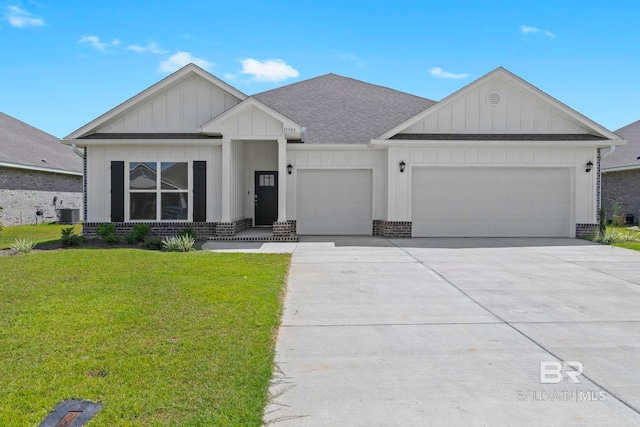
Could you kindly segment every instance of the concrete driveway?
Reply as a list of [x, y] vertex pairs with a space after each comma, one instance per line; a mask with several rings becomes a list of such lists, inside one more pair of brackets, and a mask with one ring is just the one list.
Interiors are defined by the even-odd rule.
[[266, 425], [292, 426], [640, 426], [640, 253], [573, 239], [427, 239], [327, 238], [305, 239], [294, 247], [284, 313], [276, 348], [277, 371], [271, 389], [272, 399], [265, 412]]

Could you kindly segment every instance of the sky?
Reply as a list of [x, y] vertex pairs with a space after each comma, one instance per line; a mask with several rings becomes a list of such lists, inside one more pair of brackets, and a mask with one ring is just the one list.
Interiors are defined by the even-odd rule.
[[634, 1], [460, 1], [388, 1], [332, 0], [208, 1], [64, 0], [0, 0], [0, 111], [60, 138], [64, 137], [192, 61], [248, 95], [332, 72], [438, 101], [500, 66], [501, 66], [612, 131], [640, 119], [640, 2]]

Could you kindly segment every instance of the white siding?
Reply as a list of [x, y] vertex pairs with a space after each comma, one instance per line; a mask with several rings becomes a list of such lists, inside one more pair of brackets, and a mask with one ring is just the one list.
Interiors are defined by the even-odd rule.
[[283, 133], [283, 124], [255, 107], [251, 106], [245, 110], [235, 114], [223, 123], [223, 129], [222, 133], [228, 138], [232, 138], [236, 137], [241, 138], [272, 138], [276, 139], [282, 137]]
[[87, 152], [87, 197], [88, 195], [87, 206], [88, 213], [86, 221], [91, 222], [109, 222], [111, 209], [110, 188], [110, 171], [111, 161], [185, 161], [202, 160], [207, 161], [207, 221], [217, 221], [221, 216], [221, 147], [215, 147], [115, 147], [88, 147]]
[[[399, 133], [407, 133], [538, 133], [577, 134], [588, 133], [588, 129], [565, 113], [548, 103], [544, 102], [538, 97], [502, 78], [496, 77], [478, 87], [435, 107], [433, 112], [418, 122]], [[493, 91], [497, 91], [503, 100], [497, 105], [490, 105], [487, 101], [487, 94]]]
[[238, 99], [198, 76], [192, 76], [155, 96], [141, 105], [137, 108], [118, 117], [96, 130], [101, 133], [128, 133], [133, 132], [148, 133], [167, 132], [171, 133], [194, 132], [202, 125], [240, 102]]

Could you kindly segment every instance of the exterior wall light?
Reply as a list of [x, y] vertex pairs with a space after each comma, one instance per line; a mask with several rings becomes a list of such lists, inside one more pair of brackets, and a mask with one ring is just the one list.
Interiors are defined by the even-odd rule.
[[400, 171], [402, 174], [405, 170], [406, 163], [403, 161], [402, 160], [399, 164]]
[[292, 169], [293, 167], [290, 162], [287, 166], [287, 170], [288, 174], [292, 174]]
[[585, 169], [588, 174], [592, 169], [593, 165], [593, 164], [590, 160], [586, 165], [586, 169]]

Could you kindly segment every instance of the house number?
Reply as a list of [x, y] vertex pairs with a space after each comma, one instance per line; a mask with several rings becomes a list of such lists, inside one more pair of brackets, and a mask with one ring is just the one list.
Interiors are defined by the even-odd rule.
[[284, 133], [294, 133], [298, 132], [298, 129], [296, 128], [288, 127], [284, 127]]

